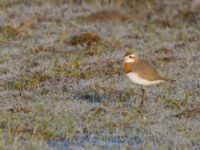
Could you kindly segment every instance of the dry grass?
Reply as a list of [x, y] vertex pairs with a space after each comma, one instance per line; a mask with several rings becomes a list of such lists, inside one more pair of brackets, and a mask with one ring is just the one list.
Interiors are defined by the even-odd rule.
[[111, 22], [116, 21], [127, 21], [131, 20], [131, 16], [127, 15], [124, 14], [117, 10], [100, 10], [100, 11], [93, 13], [89, 16], [87, 17], [88, 21], [93, 22], [97, 22], [97, 21], [101, 22], [108, 21], [113, 21]]
[[81, 45], [85, 45], [89, 46], [93, 43], [99, 43], [101, 40], [101, 38], [98, 34], [94, 33], [83, 33], [79, 35], [76, 35], [72, 36], [69, 40], [65, 41], [64, 42], [70, 45], [74, 46]]

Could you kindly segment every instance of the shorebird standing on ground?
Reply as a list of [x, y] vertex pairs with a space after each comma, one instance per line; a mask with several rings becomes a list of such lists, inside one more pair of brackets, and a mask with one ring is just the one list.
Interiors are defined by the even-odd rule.
[[144, 87], [144, 86], [148, 86], [160, 83], [172, 82], [175, 80], [168, 79], [164, 77], [161, 76], [151, 65], [148, 60], [142, 59], [144, 58], [139, 58], [137, 55], [132, 52], [127, 52], [124, 57], [124, 71], [128, 77], [131, 81], [137, 84], [142, 85], [142, 100], [141, 104], [143, 104], [146, 94]]

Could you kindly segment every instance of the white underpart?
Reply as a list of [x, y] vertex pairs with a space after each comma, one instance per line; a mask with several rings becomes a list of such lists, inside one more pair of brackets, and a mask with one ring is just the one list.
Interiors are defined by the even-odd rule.
[[131, 73], [128, 73], [126, 74], [131, 81], [137, 84], [139, 84], [145, 86], [146, 86], [159, 83], [164, 82], [166, 81], [161, 80], [153, 81], [149, 81], [144, 79], [140, 77], [135, 73], [129, 72]]

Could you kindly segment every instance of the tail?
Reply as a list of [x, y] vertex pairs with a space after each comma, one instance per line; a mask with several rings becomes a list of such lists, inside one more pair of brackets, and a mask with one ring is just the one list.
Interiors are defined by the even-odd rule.
[[165, 78], [163, 78], [164, 81], [170, 83], [174, 83], [176, 80]]

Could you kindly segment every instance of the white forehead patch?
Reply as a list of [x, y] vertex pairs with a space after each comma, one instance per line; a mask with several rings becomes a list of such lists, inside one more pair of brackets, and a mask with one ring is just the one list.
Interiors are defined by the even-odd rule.
[[[135, 61], [135, 58], [134, 60], [135, 56], [134, 54], [130, 55], [124, 57], [124, 62], [127, 63], [131, 63]], [[128, 57], [131, 56], [134, 58], [132, 58]]]

